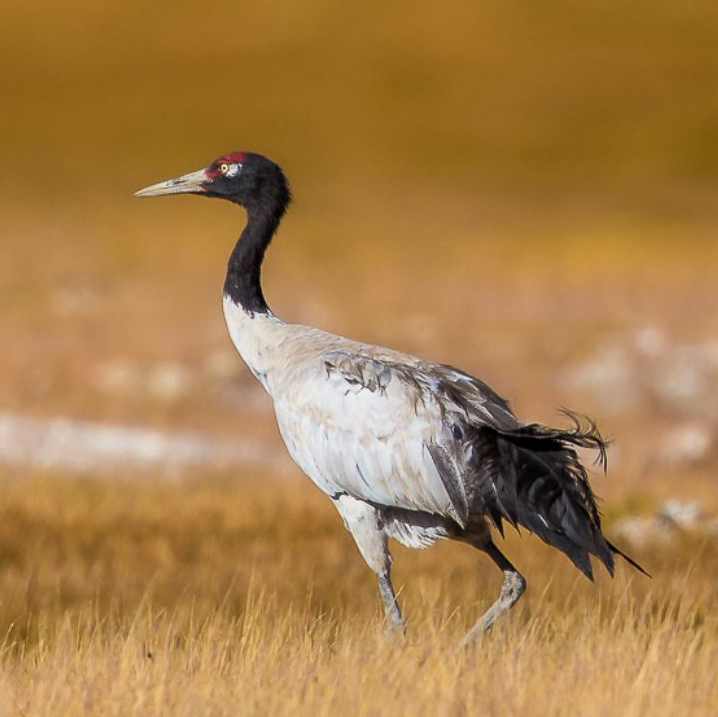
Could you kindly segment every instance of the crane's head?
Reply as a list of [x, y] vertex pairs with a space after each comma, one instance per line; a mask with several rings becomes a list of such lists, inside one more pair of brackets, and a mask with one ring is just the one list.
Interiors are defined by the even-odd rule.
[[279, 204], [284, 209], [290, 200], [290, 193], [287, 181], [280, 167], [270, 160], [260, 155], [247, 152], [233, 152], [220, 157], [205, 168], [173, 179], [149, 186], [136, 192], [135, 196], [146, 197], [175, 194], [195, 194], [203, 196], [223, 198], [248, 208]]

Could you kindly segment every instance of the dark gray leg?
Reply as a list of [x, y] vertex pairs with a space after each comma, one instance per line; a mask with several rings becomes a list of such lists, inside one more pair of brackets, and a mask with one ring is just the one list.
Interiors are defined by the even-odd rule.
[[490, 629], [497, 619], [511, 608], [518, 600], [524, 592], [526, 587], [526, 580], [491, 541], [486, 545], [474, 544], [478, 548], [483, 550], [504, 573], [504, 581], [499, 598], [495, 601], [476, 624], [471, 628], [462, 641], [460, 645], [465, 646], [475, 641], [478, 636]]
[[377, 575], [379, 588], [387, 621], [387, 628], [390, 633], [405, 635], [405, 628], [401, 614], [390, 578], [390, 572], [387, 570]]

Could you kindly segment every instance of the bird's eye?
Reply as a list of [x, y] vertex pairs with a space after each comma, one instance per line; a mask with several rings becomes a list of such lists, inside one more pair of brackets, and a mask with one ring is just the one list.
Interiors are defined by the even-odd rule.
[[221, 173], [225, 175], [228, 173], [229, 169], [229, 165], [226, 163], [222, 163], [219, 168]]

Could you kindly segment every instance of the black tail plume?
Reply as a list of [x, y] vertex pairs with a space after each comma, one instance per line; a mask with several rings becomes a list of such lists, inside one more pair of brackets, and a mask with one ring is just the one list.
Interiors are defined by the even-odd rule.
[[476, 495], [472, 497], [501, 531], [503, 519], [515, 526], [522, 525], [546, 542], [564, 552], [577, 568], [592, 580], [593, 576], [590, 555], [596, 556], [604, 565], [610, 574], [614, 573], [614, 553], [619, 554], [640, 571], [646, 573], [638, 564], [609, 543], [602, 534], [600, 514], [584, 467], [577, 456], [576, 448], [590, 448], [598, 451], [597, 462], [606, 470], [606, 444], [594, 422], [563, 409], [574, 425], [570, 430], [555, 429], [538, 424], [528, 424], [509, 429], [482, 426], [477, 428], [478, 434], [473, 444], [478, 476]]
[[647, 577], [652, 578], [651, 574], [649, 573], [639, 564], [624, 552], [611, 543], [610, 541], [606, 540], [607, 544], [612, 552], [620, 556], [633, 567]]

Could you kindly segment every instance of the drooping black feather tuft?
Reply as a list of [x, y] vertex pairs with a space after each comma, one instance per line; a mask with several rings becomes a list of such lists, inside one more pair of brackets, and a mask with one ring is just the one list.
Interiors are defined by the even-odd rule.
[[485, 426], [477, 426], [473, 442], [473, 464], [478, 474], [471, 497], [472, 509], [485, 513], [500, 532], [505, 519], [514, 526], [523, 526], [546, 542], [562, 551], [589, 579], [593, 579], [590, 555], [596, 556], [613, 576], [615, 552], [643, 572], [642, 568], [607, 541], [602, 532], [600, 514], [584, 467], [577, 456], [576, 448], [590, 448], [598, 451], [598, 462], [606, 470], [606, 444], [594, 422], [564, 410], [575, 425], [569, 430], [556, 429], [537, 424], [521, 425], [510, 429]]
[[578, 414], [562, 406], [560, 412], [572, 421], [573, 427], [568, 430], [555, 429], [535, 423], [522, 426], [517, 429], [502, 429], [502, 433], [507, 436], [513, 434], [523, 438], [527, 441], [533, 440], [538, 441], [544, 440], [551, 441], [557, 441], [565, 446], [571, 446], [575, 448], [585, 448], [597, 451], [595, 462], [605, 473], [607, 468], [607, 449], [611, 442], [603, 438], [595, 422], [591, 418]]
[[643, 567], [624, 552], [611, 543], [610, 541], [606, 540], [609, 547], [612, 552], [619, 555], [627, 562], [633, 567], [647, 577], [653, 577]]

